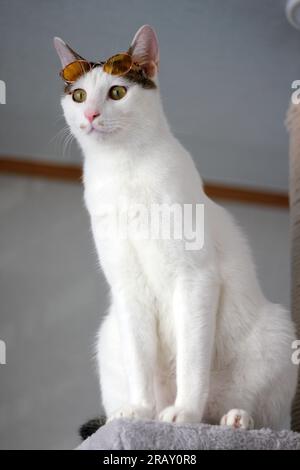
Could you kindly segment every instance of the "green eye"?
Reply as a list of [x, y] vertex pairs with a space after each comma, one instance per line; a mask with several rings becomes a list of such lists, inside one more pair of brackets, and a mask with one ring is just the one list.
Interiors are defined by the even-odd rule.
[[75, 102], [81, 103], [85, 101], [87, 96], [87, 94], [85, 90], [83, 89], [75, 89], [72, 94], [72, 97]]
[[127, 91], [125, 87], [123, 86], [113, 86], [109, 91], [109, 97], [114, 100], [119, 100], [121, 99], [126, 95]]

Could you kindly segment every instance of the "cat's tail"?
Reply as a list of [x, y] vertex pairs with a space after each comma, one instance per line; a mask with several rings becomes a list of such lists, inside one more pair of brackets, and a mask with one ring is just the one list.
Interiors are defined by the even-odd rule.
[[84, 424], [80, 426], [79, 430], [79, 434], [82, 439], [83, 440], [87, 439], [90, 436], [96, 432], [101, 426], [105, 425], [106, 421], [106, 417], [102, 416], [101, 417], [95, 418], [88, 421]]

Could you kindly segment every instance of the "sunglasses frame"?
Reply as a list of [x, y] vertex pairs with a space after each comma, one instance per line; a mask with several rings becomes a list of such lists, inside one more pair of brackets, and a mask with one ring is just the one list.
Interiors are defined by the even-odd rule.
[[[112, 56], [104, 62], [90, 62], [84, 59], [79, 59], [72, 62], [65, 66], [60, 72], [60, 77], [64, 80], [66, 84], [71, 84], [73, 83], [86, 72], [84, 70], [75, 80], [69, 80], [65, 78], [64, 74], [66, 69], [71, 65], [77, 63], [83, 63], [88, 65], [89, 71], [98, 66], [103, 68], [104, 71], [112, 75], [120, 76], [124, 75], [134, 68], [139, 69], [141, 68], [138, 63], [134, 62], [132, 57], [129, 53], [125, 52], [126, 53], [119, 53]], [[118, 56], [125, 56], [126, 58], [130, 58], [130, 66], [124, 71], [119, 73], [115, 73], [109, 72], [104, 68], [108, 68], [111, 62]]]

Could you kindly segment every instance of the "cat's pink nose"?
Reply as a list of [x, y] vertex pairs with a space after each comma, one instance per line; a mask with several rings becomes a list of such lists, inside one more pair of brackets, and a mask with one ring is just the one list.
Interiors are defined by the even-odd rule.
[[85, 117], [87, 118], [90, 123], [92, 123], [93, 120], [99, 116], [100, 116], [100, 113], [98, 111], [92, 110], [85, 110], [84, 113]]

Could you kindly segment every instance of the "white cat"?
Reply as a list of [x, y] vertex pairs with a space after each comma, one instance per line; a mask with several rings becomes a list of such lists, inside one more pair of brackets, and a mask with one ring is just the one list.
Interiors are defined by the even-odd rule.
[[[161, 420], [171, 422], [207, 422], [247, 428], [267, 426], [276, 429], [289, 427], [291, 401], [295, 392], [297, 369], [291, 362], [291, 344], [294, 338], [294, 330], [289, 313], [281, 307], [266, 300], [258, 283], [252, 258], [247, 241], [228, 212], [210, 200], [204, 193], [202, 183], [191, 157], [171, 133], [162, 108], [157, 77], [159, 58], [157, 38], [152, 28], [146, 25], [136, 33], [129, 51], [136, 65], [125, 75], [113, 75], [103, 70], [103, 63], [86, 72], [73, 83], [67, 85], [62, 101], [66, 121], [81, 147], [84, 155], [84, 195], [101, 266], [111, 289], [111, 306], [99, 332], [97, 351], [103, 405], [108, 419], [120, 417]], [[204, 246], [200, 249], [187, 249], [184, 239], [144, 239], [134, 236], [143, 223], [137, 211], [125, 212], [132, 207], [145, 207], [150, 210], [153, 205], [204, 204], [204, 223], [197, 230], [204, 230]], [[63, 67], [81, 58], [60, 39], [55, 37], [55, 45]], [[112, 216], [125, 216], [130, 231], [127, 238], [112, 232], [108, 237]]]

